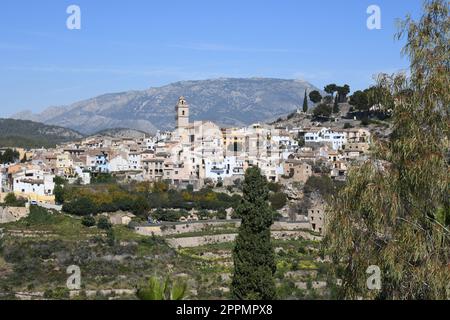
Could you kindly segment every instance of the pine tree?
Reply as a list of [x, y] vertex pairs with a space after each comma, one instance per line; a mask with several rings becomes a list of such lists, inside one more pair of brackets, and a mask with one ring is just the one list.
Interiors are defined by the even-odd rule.
[[232, 293], [235, 298], [243, 300], [268, 300], [275, 299], [276, 295], [274, 280], [273, 276], [276, 270], [275, 255], [270, 236], [270, 227], [273, 223], [273, 212], [268, 203], [268, 198], [269, 194], [266, 177], [262, 176], [259, 168], [254, 167], [248, 169], [245, 175], [245, 181], [243, 187], [243, 200], [236, 210], [236, 214], [242, 218], [242, 222], [233, 252], [234, 268], [234, 273], [232, 283]]
[[307, 113], [308, 109], [308, 103], [307, 92], [305, 89], [305, 92], [303, 104], [303, 112], [306, 113]]
[[[450, 30], [448, 20], [449, 8], [446, 0], [429, 0], [425, 6], [425, 15], [417, 22], [407, 18], [399, 35], [407, 34], [405, 52], [411, 60], [411, 75], [409, 79], [404, 75], [382, 76], [378, 79], [379, 92], [386, 92], [382, 104], [387, 109], [392, 109], [393, 130], [389, 140], [376, 143], [372, 158], [361, 166], [352, 169], [345, 187], [335, 200], [328, 213], [324, 248], [333, 259], [336, 275], [343, 280], [339, 292], [342, 298], [405, 299], [447, 299], [450, 280], [450, 233], [443, 212], [449, 211], [449, 173], [446, 159], [449, 137], [448, 129], [450, 97], [448, 89], [450, 85], [450, 72], [448, 64], [450, 52], [448, 36]], [[381, 271], [381, 290], [371, 290], [367, 288], [367, 267], [377, 265]]]

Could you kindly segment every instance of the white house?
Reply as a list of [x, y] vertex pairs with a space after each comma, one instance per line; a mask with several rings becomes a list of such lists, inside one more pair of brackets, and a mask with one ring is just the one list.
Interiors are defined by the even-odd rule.
[[236, 157], [232, 156], [227, 156], [223, 158], [223, 161], [212, 161], [208, 159], [204, 159], [205, 167], [205, 178], [209, 178], [214, 181], [223, 180], [227, 178], [242, 176], [244, 175], [244, 161], [240, 160]]
[[134, 153], [134, 152], [128, 154], [128, 166], [130, 170], [140, 170], [142, 169], [141, 158], [141, 154], [139, 153]]
[[129, 162], [125, 157], [121, 155], [117, 155], [111, 159], [109, 163], [109, 167], [111, 172], [116, 172], [125, 171], [129, 170]]
[[14, 174], [12, 178], [13, 180], [13, 191], [16, 195], [32, 200], [40, 202], [52, 202], [54, 199], [53, 193], [55, 185], [53, 181], [55, 175], [48, 173], [38, 169], [30, 169], [26, 170], [20, 171]]
[[304, 136], [305, 140], [305, 143], [330, 143], [334, 150], [339, 150], [343, 144], [347, 142], [346, 135], [344, 132], [340, 132], [334, 131], [329, 128], [322, 128], [319, 130], [315, 130], [307, 132]]

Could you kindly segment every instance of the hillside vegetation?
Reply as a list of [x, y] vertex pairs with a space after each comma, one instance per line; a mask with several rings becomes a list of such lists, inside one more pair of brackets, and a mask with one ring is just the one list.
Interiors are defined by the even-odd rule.
[[0, 147], [21, 147], [28, 148], [53, 147], [59, 143], [79, 139], [83, 137], [81, 134], [76, 131], [56, 126], [51, 126], [36, 122], [25, 120], [4, 119], [0, 119]]

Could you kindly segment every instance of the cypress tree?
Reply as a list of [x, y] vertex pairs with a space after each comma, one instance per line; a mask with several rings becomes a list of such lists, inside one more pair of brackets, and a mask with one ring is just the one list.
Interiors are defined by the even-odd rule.
[[308, 103], [307, 92], [305, 89], [305, 94], [303, 102], [303, 112], [306, 113], [307, 113], [308, 109]]
[[234, 273], [232, 281], [232, 293], [235, 298], [243, 300], [271, 300], [276, 298], [275, 286], [273, 277], [276, 270], [275, 255], [270, 236], [270, 227], [273, 223], [273, 213], [268, 203], [269, 192], [266, 178], [262, 176], [259, 168], [254, 167], [248, 169], [245, 175], [245, 181], [243, 187], [243, 200], [236, 210], [237, 215], [242, 218], [242, 222], [233, 252], [234, 268]]

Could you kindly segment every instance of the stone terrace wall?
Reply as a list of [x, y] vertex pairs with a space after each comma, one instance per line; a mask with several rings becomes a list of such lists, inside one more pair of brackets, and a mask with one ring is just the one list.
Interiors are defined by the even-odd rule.
[[228, 224], [234, 224], [235, 227], [239, 227], [241, 221], [235, 220], [224, 220], [220, 221], [214, 221], [177, 223], [169, 223], [162, 225], [139, 226], [135, 228], [137, 233], [143, 235], [152, 235], [152, 233], [156, 236], [168, 236], [186, 233], [199, 232], [205, 231], [208, 228], [224, 226]]

